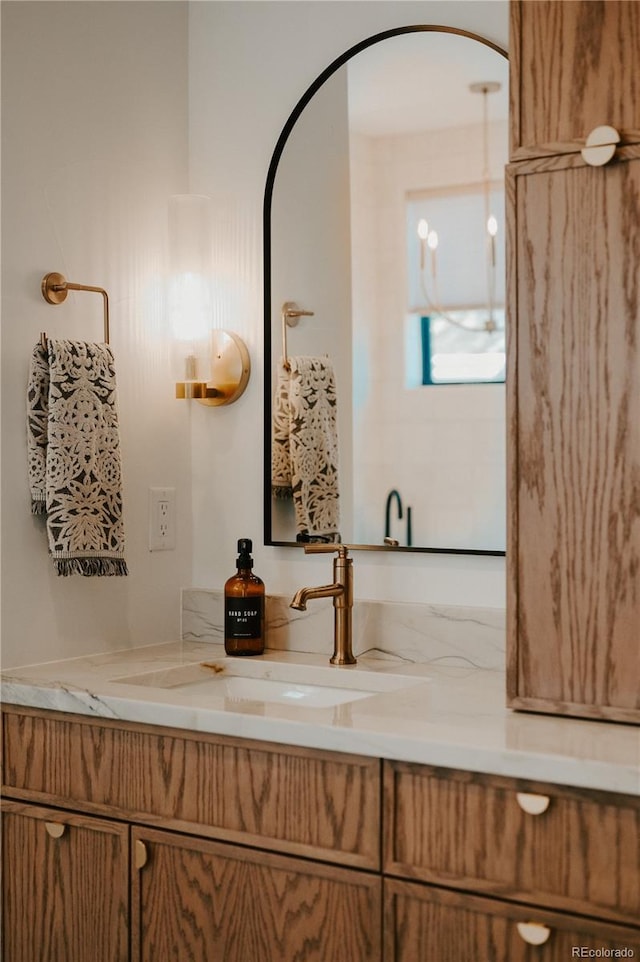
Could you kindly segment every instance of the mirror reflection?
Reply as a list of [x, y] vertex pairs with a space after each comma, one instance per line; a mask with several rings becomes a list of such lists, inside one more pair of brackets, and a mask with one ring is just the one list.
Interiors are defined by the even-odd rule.
[[312, 540], [341, 540], [352, 545], [392, 545], [399, 549], [502, 553], [505, 545], [505, 452], [504, 167], [507, 161], [508, 63], [504, 54], [476, 38], [441, 29], [417, 28], [375, 41], [327, 69], [289, 120], [274, 154], [265, 196], [265, 540], [273, 545]]

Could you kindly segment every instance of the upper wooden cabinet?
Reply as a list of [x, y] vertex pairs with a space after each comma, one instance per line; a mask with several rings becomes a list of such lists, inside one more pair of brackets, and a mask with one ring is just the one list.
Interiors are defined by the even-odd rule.
[[631, 721], [640, 718], [640, 293], [637, 286], [640, 257], [640, 160], [618, 160], [608, 168], [573, 166], [570, 156], [544, 160], [511, 165], [509, 177], [517, 227], [512, 253], [516, 278], [512, 285], [509, 409], [511, 448], [508, 557], [510, 580], [508, 611], [509, 691], [512, 707]]
[[[512, 129], [513, 160], [507, 171], [509, 361], [507, 392], [509, 448], [507, 643], [508, 647], [508, 704], [514, 708], [632, 722], [640, 720], [640, 286], [640, 142], [640, 69], [640, 3], [613, 0], [521, 2], [511, 3], [513, 112]], [[602, 123], [618, 128], [621, 142], [605, 166], [591, 166], [579, 151], [588, 133]]]
[[511, 160], [570, 150], [579, 150], [588, 134], [597, 126], [611, 125], [620, 133], [623, 143], [640, 142], [640, 4], [635, 0], [574, 0], [570, 3], [553, 0], [512, 0], [510, 45], [511, 139]]

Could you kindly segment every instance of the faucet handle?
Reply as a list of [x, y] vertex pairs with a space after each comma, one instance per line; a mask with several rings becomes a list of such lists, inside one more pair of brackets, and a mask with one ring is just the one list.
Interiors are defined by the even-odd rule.
[[313, 543], [311, 544], [305, 544], [304, 549], [305, 553], [337, 553], [339, 558], [344, 559], [348, 558], [348, 546], [343, 544], [323, 543]]

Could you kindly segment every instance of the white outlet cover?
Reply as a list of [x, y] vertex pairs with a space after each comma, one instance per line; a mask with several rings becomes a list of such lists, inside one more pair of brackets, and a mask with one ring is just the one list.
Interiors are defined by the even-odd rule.
[[149, 551], [175, 550], [176, 534], [175, 511], [175, 488], [165, 487], [150, 487], [149, 492]]

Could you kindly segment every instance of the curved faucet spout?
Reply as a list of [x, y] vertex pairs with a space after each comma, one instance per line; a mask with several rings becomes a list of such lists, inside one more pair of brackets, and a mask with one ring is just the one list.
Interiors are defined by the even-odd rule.
[[313, 588], [307, 587], [299, 589], [295, 594], [290, 604], [290, 607], [297, 610], [306, 610], [307, 601], [312, 599], [332, 597], [336, 598], [344, 594], [344, 586], [341, 584], [332, 584]]
[[389, 538], [391, 531], [391, 520], [390, 516], [391, 510], [391, 505], [394, 499], [397, 501], [397, 514], [399, 521], [403, 516], [402, 500], [397, 489], [392, 489], [387, 496], [385, 511], [385, 538]]

